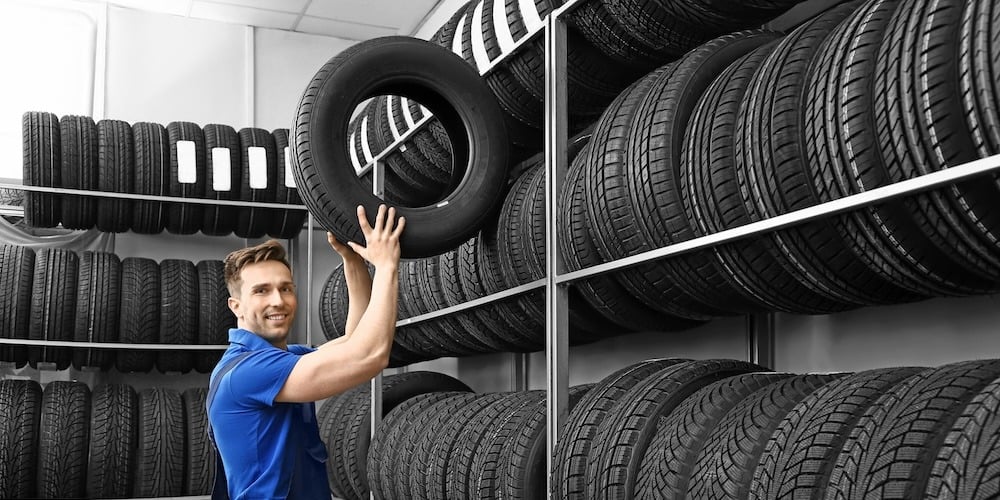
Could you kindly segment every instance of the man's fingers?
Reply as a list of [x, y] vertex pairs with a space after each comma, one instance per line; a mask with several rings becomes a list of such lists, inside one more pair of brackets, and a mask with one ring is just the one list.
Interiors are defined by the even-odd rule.
[[365, 209], [363, 205], [359, 205], [357, 208], [357, 213], [359, 224], [363, 234], [367, 236], [372, 230], [372, 228], [367, 219]]
[[385, 226], [386, 208], [386, 204], [380, 204], [377, 213], [373, 230], [377, 233], [381, 232]]
[[398, 239], [402, 232], [405, 225], [406, 221], [405, 217], [400, 217], [397, 222], [395, 228], [392, 233], [392, 237]]

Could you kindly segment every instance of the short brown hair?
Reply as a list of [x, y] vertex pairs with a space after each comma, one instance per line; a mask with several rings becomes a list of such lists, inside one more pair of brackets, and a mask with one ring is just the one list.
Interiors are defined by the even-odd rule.
[[267, 261], [279, 261], [291, 270], [291, 266], [287, 260], [285, 248], [276, 240], [272, 239], [260, 244], [234, 251], [227, 255], [224, 260], [224, 279], [231, 296], [235, 297], [239, 295], [240, 288], [242, 284], [241, 272], [247, 265]]

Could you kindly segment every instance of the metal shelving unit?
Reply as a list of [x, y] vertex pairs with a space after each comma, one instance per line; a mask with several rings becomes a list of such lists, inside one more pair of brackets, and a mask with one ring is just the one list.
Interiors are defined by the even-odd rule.
[[[517, 43], [513, 49], [480, 70], [483, 77], [537, 36], [545, 34], [545, 96], [546, 240], [546, 278], [450, 307], [400, 320], [396, 326], [405, 326], [438, 318], [543, 288], [546, 292], [546, 312], [547, 432], [547, 466], [549, 471], [557, 437], [566, 415], [568, 387], [568, 288], [572, 283], [656, 260], [668, 258], [763, 234], [940, 187], [985, 174], [1000, 172], [1000, 154], [965, 164], [756, 222], [568, 273], [558, 250], [556, 201], [568, 167], [566, 149], [568, 139], [566, 85], [567, 16], [587, 0], [570, 0], [550, 14]], [[747, 359], [764, 366], [774, 366], [774, 314], [746, 316]], [[401, 138], [377, 155], [372, 163], [378, 162], [405, 141]], [[426, 118], [417, 125], [426, 126]], [[512, 377], [518, 377], [516, 366]]]

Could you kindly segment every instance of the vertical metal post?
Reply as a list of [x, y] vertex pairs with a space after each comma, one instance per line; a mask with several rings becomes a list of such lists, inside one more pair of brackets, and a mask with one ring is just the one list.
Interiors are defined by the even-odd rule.
[[547, 387], [547, 439], [546, 446], [547, 496], [551, 494], [551, 482], [552, 458], [568, 404], [568, 288], [555, 282], [556, 275], [565, 271], [557, 244], [557, 206], [558, 195], [567, 167], [567, 151], [566, 22], [555, 14], [550, 14], [545, 23], [545, 111], [546, 223], [545, 233], [546, 273], [546, 357]]
[[[381, 423], [382, 417], [382, 387], [383, 375], [380, 373], [372, 379], [370, 393], [371, 424], [370, 435], [373, 443], [376, 432]], [[379, 198], [383, 198], [384, 194], [384, 164], [377, 160], [373, 165], [372, 169], [373, 183], [373, 194]], [[374, 495], [372, 492], [369, 497], [374, 500]]]
[[512, 353], [511, 376], [511, 390], [523, 392], [528, 390], [528, 382], [529, 362], [527, 353]]
[[306, 313], [307, 322], [306, 327], [306, 344], [312, 346], [313, 344], [313, 338], [312, 334], [313, 330], [312, 311], [313, 305], [312, 299], [313, 289], [313, 246], [314, 218], [312, 213], [308, 211], [307, 242], [306, 271], [307, 300], [306, 301], [307, 306]]
[[775, 364], [775, 318], [774, 313], [766, 313], [752, 314], [747, 316], [747, 335], [748, 361], [774, 370]]

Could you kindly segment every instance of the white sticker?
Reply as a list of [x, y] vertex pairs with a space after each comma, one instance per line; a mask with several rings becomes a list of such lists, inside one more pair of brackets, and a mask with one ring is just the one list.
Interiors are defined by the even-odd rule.
[[296, 187], [289, 160], [290, 156], [290, 147], [286, 146], [284, 149], [284, 153], [283, 160], [284, 164], [282, 166], [284, 170], [285, 174], [284, 183], [287, 188], [294, 188]]
[[252, 189], [266, 189], [268, 184], [267, 175], [267, 161], [265, 148], [261, 147], [248, 147], [249, 177], [249, 187]]
[[217, 192], [224, 192], [231, 191], [231, 161], [230, 150], [227, 148], [216, 147], [211, 149], [212, 157], [212, 180], [213, 190]]
[[186, 140], [181, 140], [176, 142], [178, 167], [177, 172], [177, 181], [180, 183], [197, 183], [196, 154], [195, 142]]

